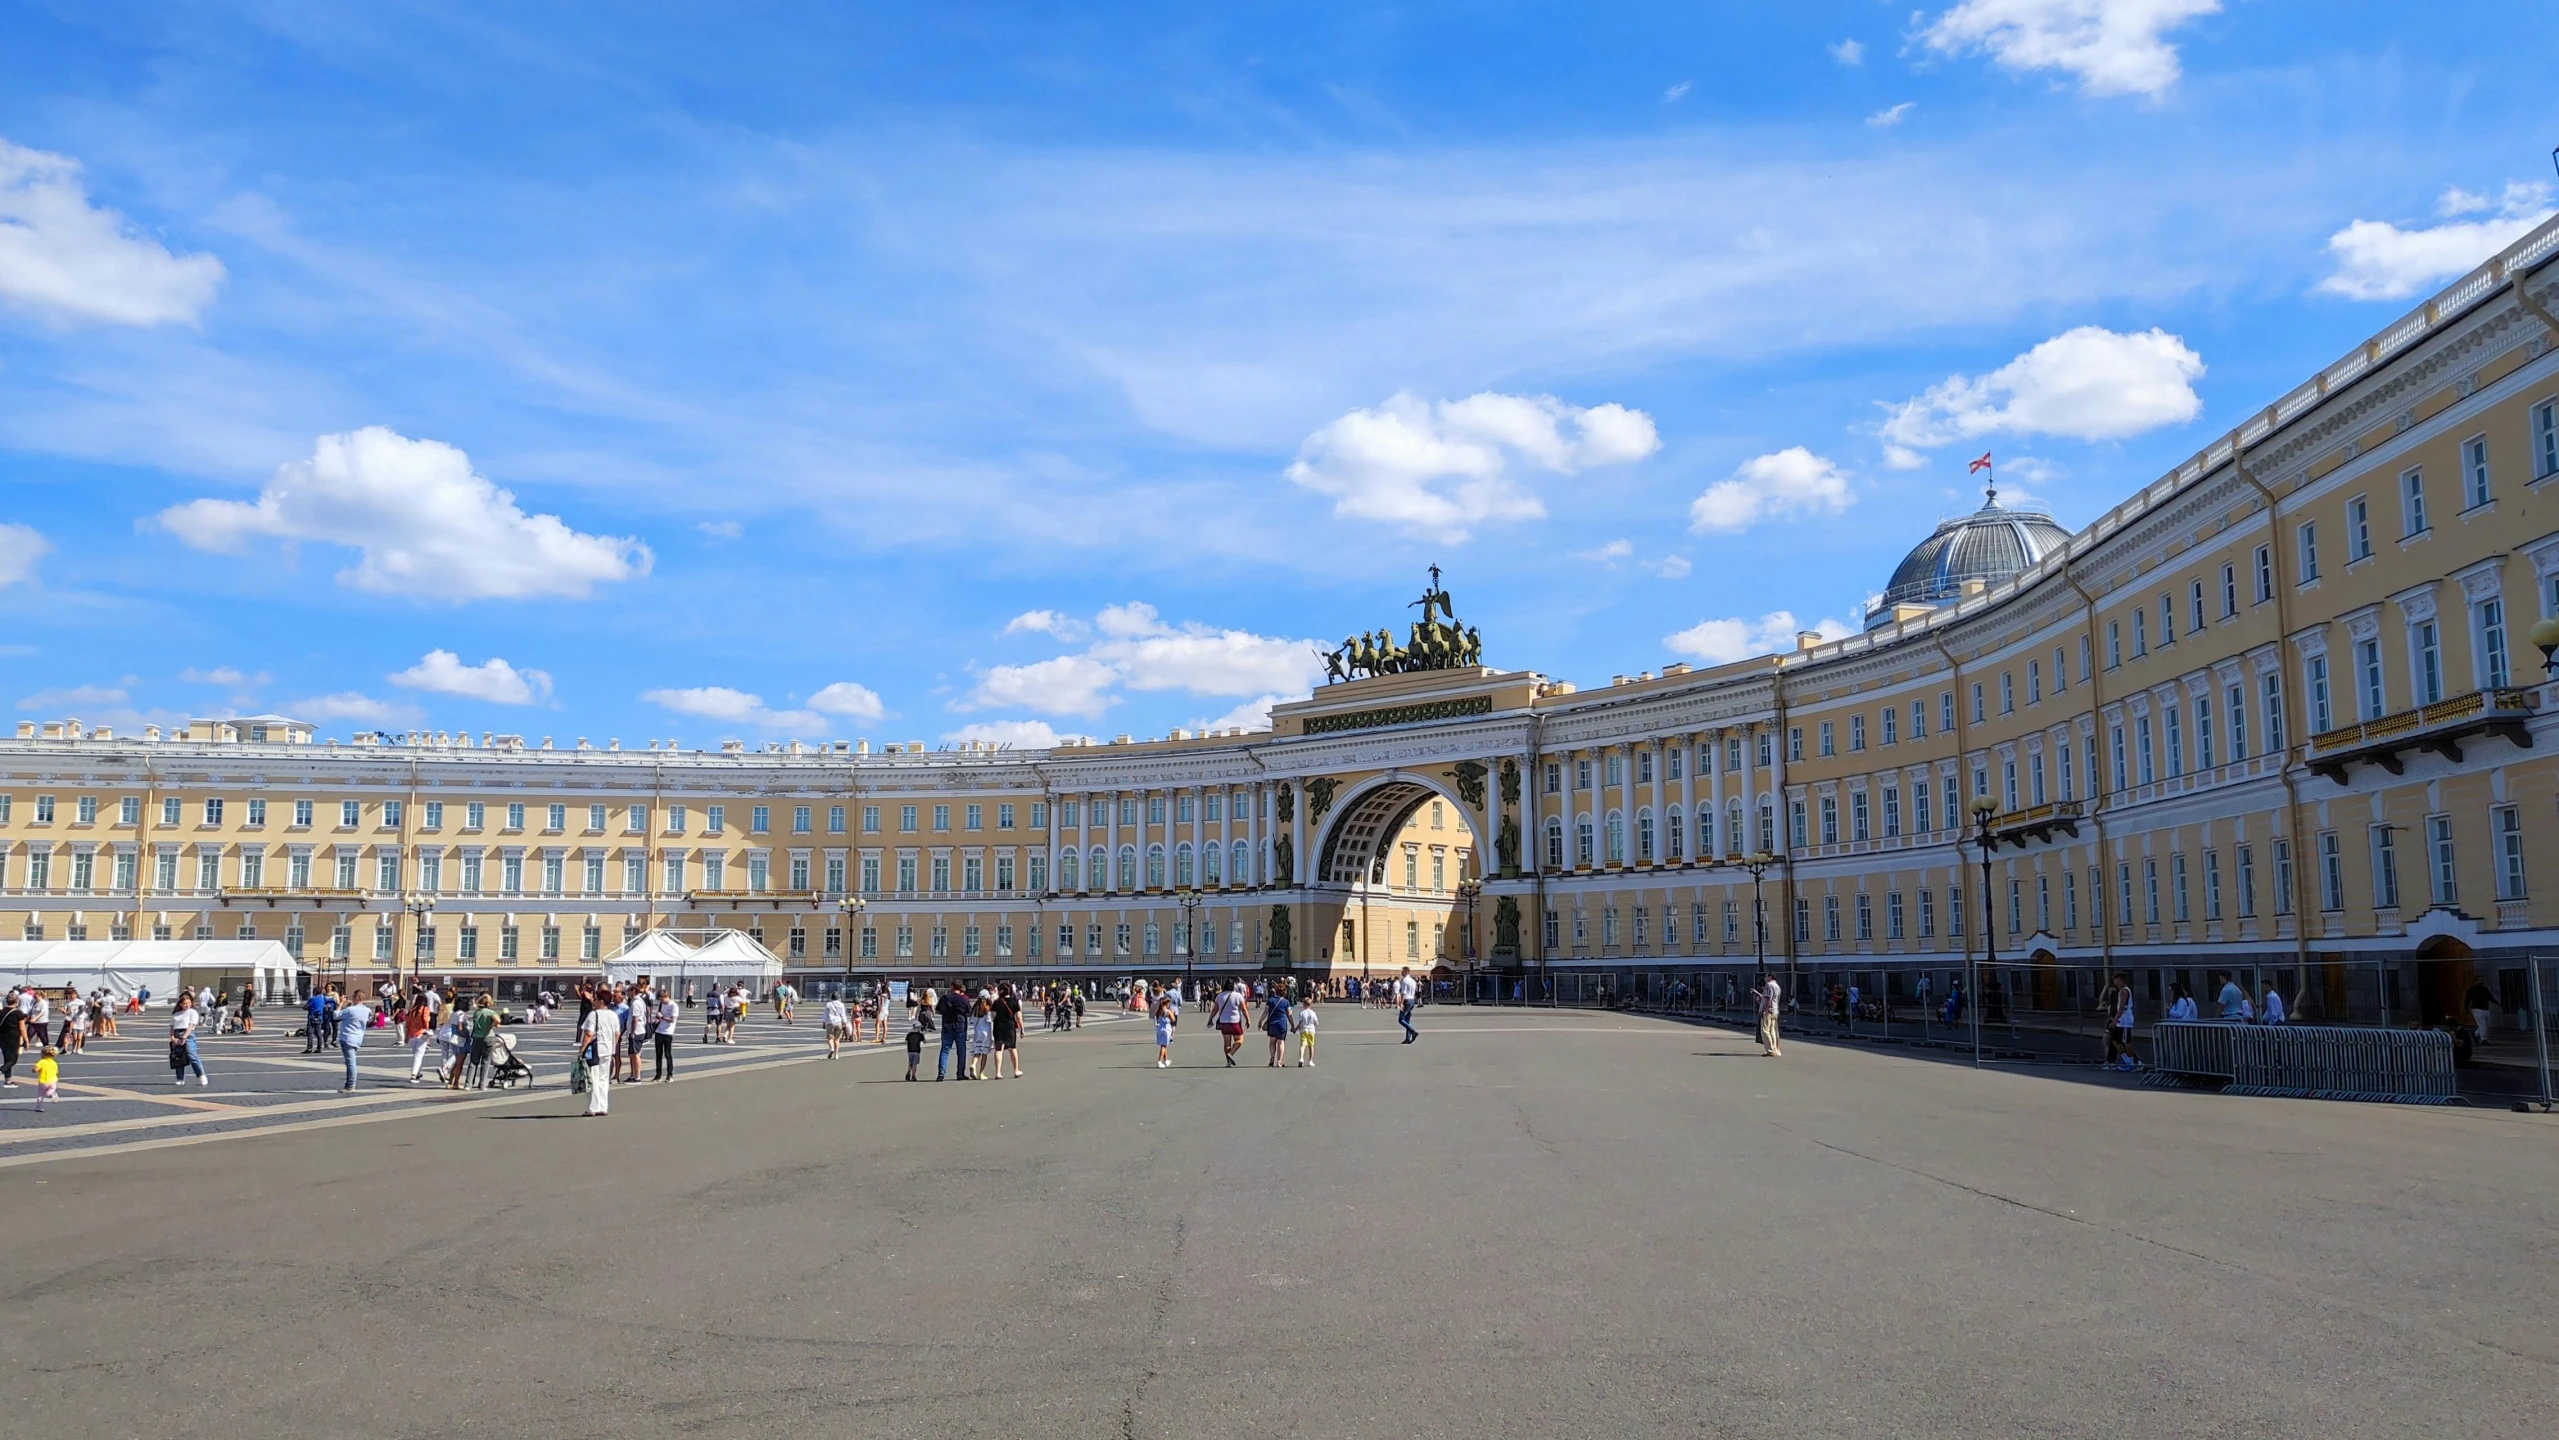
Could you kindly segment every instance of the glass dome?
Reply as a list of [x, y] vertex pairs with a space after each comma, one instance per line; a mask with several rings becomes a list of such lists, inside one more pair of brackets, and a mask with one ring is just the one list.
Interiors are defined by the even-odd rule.
[[1938, 606], [1960, 598], [1968, 581], [1996, 585], [2030, 569], [2067, 542], [2070, 533], [2044, 512], [1999, 507], [1994, 489], [1980, 510], [1941, 522], [1897, 567], [1877, 606], [1865, 617], [1868, 629], [1893, 622], [1896, 607], [1913, 605]]

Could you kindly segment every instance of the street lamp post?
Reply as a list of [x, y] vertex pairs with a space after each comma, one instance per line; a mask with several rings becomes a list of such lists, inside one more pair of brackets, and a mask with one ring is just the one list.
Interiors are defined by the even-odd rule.
[[1186, 1002], [1195, 994], [1193, 968], [1198, 942], [1196, 915], [1203, 903], [1203, 896], [1196, 887], [1183, 886], [1176, 889], [1175, 897], [1184, 917], [1182, 937], [1185, 967], [1184, 998]]
[[854, 960], [857, 953], [857, 919], [866, 908], [866, 902], [857, 895], [847, 895], [839, 898], [836, 907], [844, 917], [844, 932], [842, 953], [844, 966], [843, 991], [849, 993], [852, 987]]
[[433, 895], [422, 892], [413, 892], [404, 899], [403, 906], [413, 918], [412, 943], [412, 992], [418, 989], [422, 980], [422, 946], [425, 936], [426, 921], [436, 908], [436, 901]]
[[1991, 796], [1976, 797], [1970, 808], [1976, 827], [1976, 838], [1979, 846], [1982, 883], [1981, 921], [1983, 932], [1982, 962], [1976, 964], [1971, 979], [1968, 1009], [1975, 1067], [1981, 1064], [1981, 1015], [1983, 1000], [1980, 973], [1983, 964], [1996, 969], [1994, 900], [1991, 861], [1996, 842], [1993, 827], [1998, 811], [1997, 803]]
[[1472, 974], [1477, 965], [1478, 948], [1476, 940], [1477, 906], [1482, 889], [1481, 883], [1474, 880], [1463, 880], [1456, 886], [1456, 895], [1465, 902], [1467, 918], [1464, 934], [1464, 963], [1461, 974], [1465, 1003], [1475, 1003], [1472, 991]]
[[[1762, 883], [1765, 872], [1779, 863], [1779, 857], [1766, 851], [1754, 851], [1717, 863], [1744, 869], [1752, 876], [1754, 890], [1754, 926], [1756, 970], [1763, 977], [1766, 972], [1766, 931]], [[1788, 994], [1792, 994], [1794, 978], [1790, 972]]]

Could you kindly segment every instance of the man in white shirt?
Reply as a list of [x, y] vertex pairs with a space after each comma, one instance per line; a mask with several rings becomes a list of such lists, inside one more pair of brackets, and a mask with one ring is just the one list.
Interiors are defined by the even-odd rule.
[[1782, 989], [1773, 976], [1764, 974], [1754, 992], [1758, 1017], [1758, 1037], [1765, 1057], [1776, 1058], [1782, 1054], [1779, 1042], [1779, 1019], [1782, 1002]]
[[621, 1035], [621, 1024], [612, 1006], [598, 1004], [580, 1025], [580, 1043], [586, 1047], [589, 1086], [585, 1116], [604, 1116], [609, 1111], [609, 1090]]
[[1404, 967], [1395, 985], [1395, 993], [1399, 1006], [1398, 1021], [1406, 1033], [1401, 1043], [1408, 1044], [1418, 1040], [1418, 1034], [1412, 1023], [1412, 1016], [1418, 993], [1418, 986], [1409, 967]]
[[844, 1000], [839, 996], [828, 1000], [825, 1009], [825, 1027], [827, 1051], [827, 1058], [837, 1058], [842, 1041], [851, 1024], [850, 1014]]

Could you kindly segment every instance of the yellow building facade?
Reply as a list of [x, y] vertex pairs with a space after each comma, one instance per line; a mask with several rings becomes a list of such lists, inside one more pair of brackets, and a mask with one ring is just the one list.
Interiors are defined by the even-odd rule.
[[1535, 995], [1579, 976], [1729, 978], [1763, 961], [1813, 985], [1842, 972], [1900, 994], [1996, 951], [1995, 982], [2021, 1007], [2065, 1005], [2101, 969], [2135, 972], [2148, 998], [2212, 970], [2277, 977], [2307, 1017], [2386, 1019], [2454, 1008], [2445, 990], [2506, 983], [2500, 960], [2559, 945], [2559, 773], [2535, 622], [2559, 612], [2559, 222], [2535, 232], [2076, 534], [1995, 504], [1929, 537], [1860, 635], [1702, 671], [1677, 664], [1592, 689], [1474, 664], [1471, 638], [1423, 668], [1345, 678], [1274, 712], [1272, 729], [1026, 751], [841, 742], [678, 751], [421, 733], [331, 741], [282, 716], [196, 722], [181, 734], [110, 735], [69, 721], [24, 725], [0, 746], [0, 934], [12, 938], [282, 938], [316, 967], [521, 983], [584, 971], [649, 928], [751, 930], [803, 976], [1118, 975], [1287, 968], [1308, 975], [1478, 972]]

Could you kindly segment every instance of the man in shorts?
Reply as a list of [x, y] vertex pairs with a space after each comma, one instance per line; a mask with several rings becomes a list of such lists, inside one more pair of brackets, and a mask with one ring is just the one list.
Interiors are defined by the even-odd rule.
[[845, 1001], [840, 996], [827, 1000], [825, 1014], [825, 1032], [828, 1059], [837, 1058], [841, 1044], [852, 1027], [852, 1023]]

